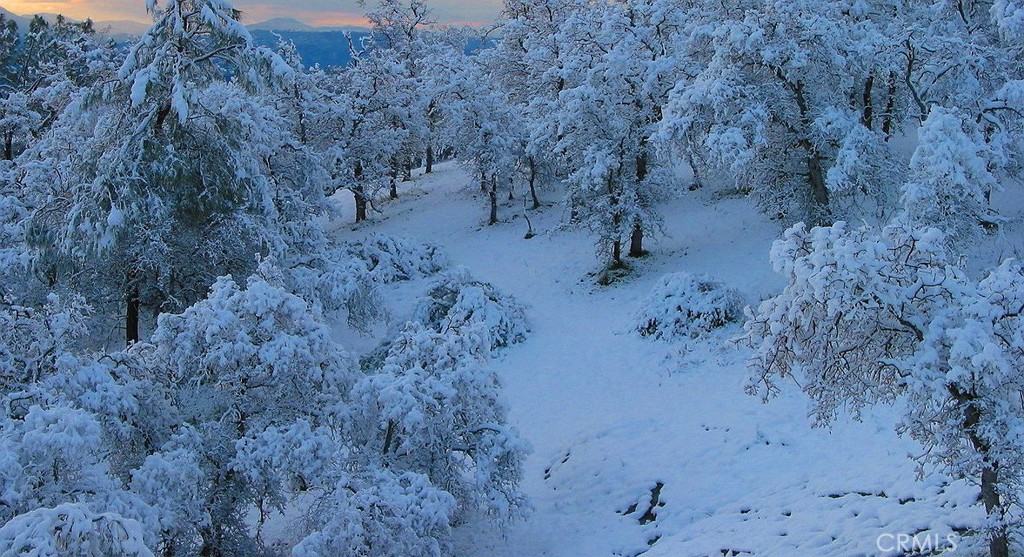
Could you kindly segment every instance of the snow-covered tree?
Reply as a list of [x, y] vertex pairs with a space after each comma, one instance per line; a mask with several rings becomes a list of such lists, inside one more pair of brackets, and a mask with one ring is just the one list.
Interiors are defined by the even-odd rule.
[[964, 240], [983, 225], [996, 221], [988, 202], [992, 192], [1000, 188], [999, 181], [990, 169], [994, 166], [987, 159], [991, 154], [981, 133], [974, 122], [963, 113], [934, 107], [918, 131], [919, 143], [911, 160], [910, 177], [904, 189], [903, 203], [909, 220], [921, 226], [928, 225], [940, 226], [951, 240]]
[[[763, 208], [772, 215], [794, 215], [818, 224], [851, 212], [851, 203], [884, 210], [891, 204], [901, 178], [885, 139], [901, 125], [897, 58], [894, 16], [902, 15], [895, 5], [843, 4], [817, 1], [777, 2], [756, 0], [733, 2], [705, 11], [689, 11], [696, 20], [685, 51], [707, 55], [707, 63], [694, 74], [679, 82], [665, 108], [661, 138], [683, 143], [686, 150], [705, 149], [716, 165], [731, 170], [741, 187], [756, 192]], [[861, 209], [855, 216], [880, 216]]]
[[356, 222], [366, 220], [374, 197], [393, 185], [398, 177], [397, 164], [409, 139], [410, 131], [402, 124], [410, 117], [409, 108], [412, 103], [412, 90], [403, 66], [399, 61], [374, 50], [356, 52], [352, 64], [339, 71], [318, 74], [317, 79], [327, 96], [328, 106], [318, 117], [315, 135], [331, 165], [332, 181], [336, 188], [350, 190], [355, 198]]
[[993, 557], [1007, 557], [1009, 535], [1020, 527], [1021, 484], [1024, 474], [1020, 456], [1024, 441], [1020, 395], [1023, 388], [1024, 331], [1019, 322], [1024, 300], [1024, 274], [1018, 261], [1009, 260], [976, 282], [947, 262], [943, 233], [896, 222], [880, 232], [866, 227], [848, 231], [843, 223], [808, 231], [802, 224], [790, 229], [772, 249], [774, 268], [789, 280], [785, 290], [748, 315], [745, 337], [757, 350], [749, 362], [751, 376], [749, 391], [767, 398], [778, 392], [778, 380], [793, 378], [813, 401], [813, 414], [819, 424], [829, 424], [843, 408], [858, 413], [865, 405], [907, 398], [906, 412], [901, 427], [926, 447], [921, 463], [937, 465], [955, 476], [979, 482]]
[[33, 18], [21, 38], [15, 21], [0, 18], [0, 60], [5, 61], [0, 68], [0, 137], [2, 141], [1, 159], [11, 160], [47, 129], [82, 87], [89, 86], [113, 70], [114, 44], [97, 39], [91, 19], [75, 24], [59, 14], [52, 24], [38, 15]]
[[89, 300], [124, 307], [127, 341], [139, 341], [140, 307], [180, 308], [199, 298], [216, 277], [233, 271], [245, 274], [254, 267], [256, 253], [281, 253], [295, 238], [304, 219], [323, 210], [321, 185], [313, 183], [317, 168], [288, 132], [288, 125], [259, 94], [273, 88], [292, 71], [277, 55], [256, 46], [228, 3], [210, 0], [173, 0], [164, 5], [148, 4], [156, 22], [132, 48], [115, 79], [72, 103], [34, 153], [24, 182], [41, 191], [34, 219], [34, 245], [39, 249], [44, 272], [94, 291]]
[[487, 53], [468, 56], [452, 45], [437, 45], [435, 58], [442, 61], [438, 66], [444, 68], [434, 87], [442, 107], [439, 111], [450, 134], [456, 157], [470, 166], [472, 175], [478, 179], [481, 191], [488, 193], [489, 211], [488, 224], [496, 224], [498, 220], [498, 188], [510, 185], [517, 171], [524, 143], [523, 123], [517, 107], [510, 102], [506, 94], [492, 84], [488, 74]]
[[568, 203], [574, 219], [597, 234], [602, 253], [612, 266], [622, 265], [623, 242], [629, 241], [628, 256], [643, 256], [643, 235], [658, 231], [660, 222], [655, 203], [663, 197], [667, 181], [649, 139], [661, 117], [662, 107], [677, 79], [673, 37], [681, 22], [667, 2], [645, 1], [622, 3], [596, 3], [576, 11], [559, 32], [562, 43], [575, 45], [562, 62], [566, 70], [577, 74], [559, 94], [558, 148], [568, 159], [570, 191]]
[[497, 377], [484, 366], [490, 354], [490, 337], [484, 324], [469, 324], [440, 332], [411, 321], [391, 340], [381, 367], [357, 385], [354, 396], [364, 410], [359, 429], [375, 436], [368, 439], [364, 447], [367, 457], [389, 469], [410, 471], [426, 475], [432, 484], [451, 494], [458, 503], [457, 516], [465, 516], [478, 507], [499, 519], [511, 519], [522, 510], [524, 500], [517, 488], [521, 473], [521, 462], [526, 450], [524, 443], [508, 425]]
[[13, 557], [20, 555], [79, 555], [91, 557], [154, 557], [154, 553], [146, 546], [143, 537], [143, 529], [137, 521], [123, 517], [115, 513], [96, 513], [81, 505], [63, 504], [52, 508], [40, 508], [10, 521], [0, 528], [0, 555]]

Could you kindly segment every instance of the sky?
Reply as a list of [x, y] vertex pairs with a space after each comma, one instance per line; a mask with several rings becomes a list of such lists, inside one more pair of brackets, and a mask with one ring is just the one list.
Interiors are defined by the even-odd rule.
[[[291, 17], [313, 25], [347, 25], [364, 23], [363, 12], [355, 0], [234, 0], [233, 5], [242, 11], [245, 23], [256, 23], [276, 17]], [[25, 15], [39, 13], [60, 13], [72, 18], [81, 19], [89, 17], [97, 21], [124, 20], [133, 20], [147, 23], [151, 21], [145, 12], [145, 0], [0, 0], [0, 5], [13, 13]], [[502, 0], [479, 0], [469, 1], [447, 0], [433, 0], [428, 2], [437, 20], [442, 23], [488, 23], [497, 17]]]

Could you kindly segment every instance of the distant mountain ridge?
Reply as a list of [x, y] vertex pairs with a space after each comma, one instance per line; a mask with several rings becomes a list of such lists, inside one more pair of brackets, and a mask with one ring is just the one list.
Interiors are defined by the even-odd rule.
[[[257, 44], [273, 48], [278, 44], [278, 36], [295, 44], [299, 54], [308, 66], [318, 65], [324, 67], [348, 65], [351, 58], [345, 33], [351, 33], [357, 42], [368, 35], [369, 29], [356, 26], [312, 26], [294, 18], [282, 17], [247, 25]], [[149, 26], [144, 23], [128, 20], [117, 21], [93, 21], [96, 30], [109, 36], [118, 42], [124, 42], [143, 34]], [[16, 22], [20, 32], [26, 31], [33, 16], [16, 15], [0, 5], [0, 14]], [[56, 14], [41, 14], [48, 22], [55, 20]]]
[[[366, 31], [365, 27], [348, 25], [338, 26], [313, 26], [292, 17], [279, 17], [256, 23], [245, 25], [251, 31], [320, 32], [351, 31]], [[94, 20], [94, 26], [98, 31], [105, 32], [109, 35], [142, 35], [150, 24], [132, 20]], [[56, 18], [58, 14], [54, 13], [44, 13], [24, 15], [16, 14], [0, 5], [0, 12], [4, 17], [17, 23], [20, 30], [25, 31], [35, 14], [40, 15], [51, 24]], [[67, 19], [71, 21], [79, 21], [73, 18]]]

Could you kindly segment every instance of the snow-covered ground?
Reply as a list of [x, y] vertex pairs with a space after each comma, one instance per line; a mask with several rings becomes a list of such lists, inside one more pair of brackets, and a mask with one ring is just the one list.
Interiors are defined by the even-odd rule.
[[[460, 167], [450, 162], [402, 187], [401, 196], [370, 222], [352, 227], [350, 206], [332, 227], [341, 238], [357, 238], [376, 231], [442, 245], [452, 261], [526, 304], [532, 333], [525, 343], [506, 349], [493, 364], [503, 380], [513, 423], [535, 449], [527, 461], [522, 487], [534, 506], [528, 517], [501, 530], [480, 520], [457, 529], [457, 555], [486, 557], [719, 556], [814, 556], [901, 555], [897, 535], [917, 535], [918, 548], [953, 539], [960, 550], [946, 554], [970, 554], [971, 543], [953, 532], [978, 525], [983, 513], [975, 503], [977, 487], [925, 470], [921, 478], [909, 456], [922, 448], [894, 432], [897, 410], [874, 408], [860, 422], [841, 418], [831, 430], [811, 428], [807, 402], [795, 386], [768, 405], [744, 392], [746, 349], [728, 342], [739, 330], [736, 325], [686, 345], [646, 339], [630, 331], [637, 304], [663, 274], [682, 271], [706, 273], [739, 290], [751, 305], [783, 286], [768, 264], [768, 249], [782, 227], [757, 214], [748, 200], [707, 189], [688, 193], [664, 207], [666, 237], [650, 243], [651, 255], [637, 262], [628, 278], [606, 287], [596, 286], [592, 273], [599, 267], [591, 239], [585, 233], [560, 229], [561, 211], [557, 204], [525, 213], [520, 195], [500, 208], [501, 224], [485, 227], [486, 201]], [[417, 294], [416, 286], [405, 285], [388, 294], [398, 319]], [[362, 349], [373, 345], [373, 339], [347, 338], [347, 345]], [[527, 213], [538, 236], [526, 240]], [[542, 199], [555, 200], [556, 192], [541, 191]]]

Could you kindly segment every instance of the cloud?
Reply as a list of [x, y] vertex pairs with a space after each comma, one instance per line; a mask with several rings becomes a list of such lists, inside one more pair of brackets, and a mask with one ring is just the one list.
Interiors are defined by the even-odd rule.
[[[234, 0], [234, 6], [242, 11], [246, 22], [253, 23], [276, 17], [292, 17], [316, 25], [357, 23], [363, 21], [363, 9], [353, 0]], [[82, 19], [88, 17], [98, 20], [110, 20], [127, 19], [146, 22], [150, 20], [146, 13], [144, 0], [1, 0], [0, 5], [17, 14], [50, 13], [62, 13], [70, 17]], [[435, 17], [441, 23], [489, 23], [496, 18], [500, 10], [501, 0], [486, 0], [469, 2], [452, 0], [437, 0], [429, 3]]]

